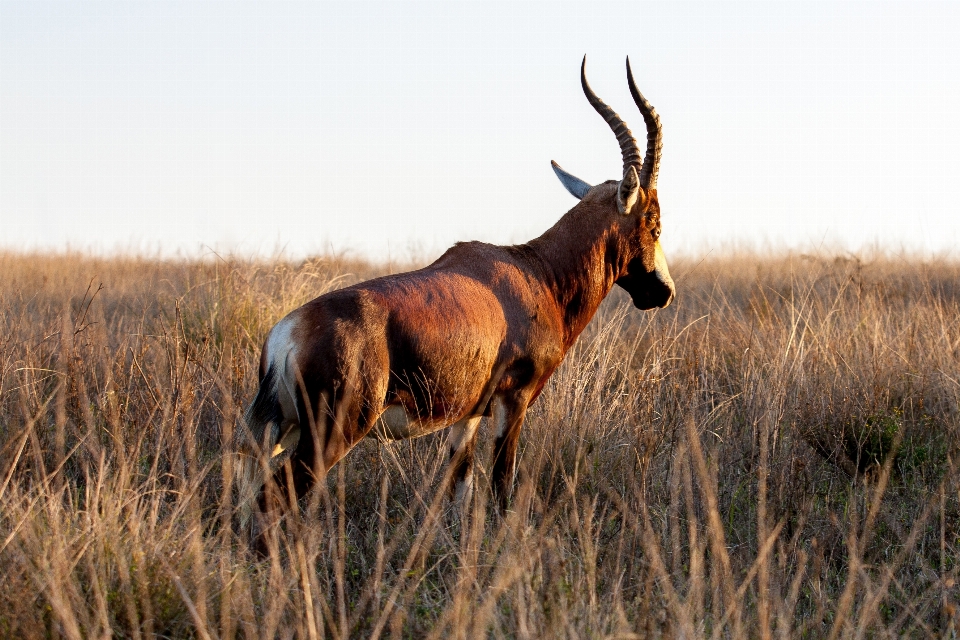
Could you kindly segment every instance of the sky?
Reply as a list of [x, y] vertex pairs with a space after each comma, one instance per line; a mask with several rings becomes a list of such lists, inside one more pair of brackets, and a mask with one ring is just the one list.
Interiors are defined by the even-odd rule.
[[582, 96], [578, 68], [585, 53], [591, 86], [643, 138], [643, 122], [626, 88], [624, 58], [629, 55], [639, 87], [661, 115], [665, 143], [658, 183], [665, 251], [689, 255], [735, 247], [854, 250], [872, 246], [898, 251], [955, 254], [960, 237], [960, 209], [955, 191], [960, 179], [960, 2], [835, 1], [561, 2], [488, 1], [203, 2], [0, 0], [0, 250], [75, 250], [193, 256], [217, 252], [297, 258], [328, 251], [378, 259], [434, 257], [458, 239], [517, 244], [541, 234], [576, 202], [555, 179], [550, 159], [591, 184], [621, 177], [622, 163], [615, 137]]

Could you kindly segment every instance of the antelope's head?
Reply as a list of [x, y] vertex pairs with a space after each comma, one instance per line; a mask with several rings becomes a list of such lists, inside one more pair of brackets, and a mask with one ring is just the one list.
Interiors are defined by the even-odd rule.
[[[661, 231], [660, 208], [657, 196], [656, 185], [662, 146], [662, 132], [659, 118], [653, 107], [636, 88], [628, 57], [626, 62], [628, 83], [632, 96], [644, 119], [647, 131], [646, 153], [642, 160], [637, 142], [623, 120], [592, 91], [585, 78], [585, 56], [581, 68], [581, 83], [587, 99], [613, 130], [620, 146], [623, 160], [623, 176], [614, 190], [608, 189], [602, 197], [609, 199], [607, 206], [623, 217], [618, 226], [625, 237], [626, 255], [615, 283], [623, 288], [631, 295], [635, 306], [644, 310], [669, 305], [676, 293], [659, 240]], [[553, 168], [565, 188], [578, 199], [584, 199], [594, 187], [562, 169], [557, 163], [553, 162]]]

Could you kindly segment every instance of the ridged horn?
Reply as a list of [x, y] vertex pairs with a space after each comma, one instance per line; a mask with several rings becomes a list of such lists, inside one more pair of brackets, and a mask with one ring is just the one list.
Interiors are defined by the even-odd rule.
[[656, 185], [662, 149], [662, 127], [659, 117], [654, 108], [645, 98], [638, 89], [634, 80], [630, 64], [629, 57], [626, 58], [626, 65], [629, 89], [635, 102], [643, 117], [647, 131], [647, 144], [646, 151], [639, 177], [641, 186], [646, 190], [655, 189]]
[[625, 175], [630, 165], [641, 170], [642, 162], [638, 145], [636, 140], [624, 121], [606, 104], [595, 94], [588, 84], [585, 73], [586, 56], [584, 56], [581, 68], [581, 84], [586, 97], [595, 110], [601, 115], [613, 131], [620, 146], [623, 160], [623, 170]]

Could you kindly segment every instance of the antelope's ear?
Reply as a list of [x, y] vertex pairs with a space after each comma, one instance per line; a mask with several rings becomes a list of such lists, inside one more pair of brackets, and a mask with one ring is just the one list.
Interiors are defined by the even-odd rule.
[[643, 205], [646, 198], [646, 194], [640, 184], [639, 178], [635, 167], [631, 165], [625, 173], [623, 178], [618, 187], [617, 198], [617, 204], [619, 212], [625, 215], [629, 215], [633, 210], [635, 205], [639, 202]]
[[575, 197], [579, 200], [583, 198], [592, 187], [587, 183], [583, 181], [562, 169], [555, 161], [551, 161], [552, 168], [565, 188]]

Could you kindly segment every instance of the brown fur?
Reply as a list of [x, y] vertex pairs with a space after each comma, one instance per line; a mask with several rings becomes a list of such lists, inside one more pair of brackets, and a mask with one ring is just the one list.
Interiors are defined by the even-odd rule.
[[[379, 278], [321, 296], [289, 314], [287, 321], [291, 323], [298, 415], [284, 415], [282, 420], [304, 428], [292, 457], [296, 493], [307, 491], [317, 470], [325, 472], [371, 431], [385, 408], [398, 404], [422, 422], [424, 433], [477, 415], [489, 415], [493, 397], [503, 402], [508, 424], [497, 442], [494, 469], [495, 488], [502, 501], [509, 497], [518, 437], [525, 412], [614, 284], [626, 279], [631, 286], [650, 278], [654, 267], [655, 234], [659, 231], [657, 196], [651, 192], [647, 212], [621, 215], [615, 206], [616, 181], [597, 186], [542, 236], [524, 245], [503, 247], [474, 242], [456, 244], [434, 263], [420, 270]], [[673, 294], [671, 284], [656, 282], [660, 287], [628, 289], [636, 301], [649, 299], [649, 306], [666, 306]], [[458, 464], [469, 470], [474, 442], [467, 442]], [[264, 379], [272, 362], [265, 346], [260, 373]], [[318, 460], [315, 441], [323, 448]]]
[[[427, 268], [379, 278], [321, 296], [292, 312], [271, 331], [261, 359], [261, 387], [246, 416], [252, 435], [245, 443], [246, 462], [238, 466], [248, 502], [257, 491], [254, 442], [272, 446], [278, 435], [299, 433], [299, 439], [285, 435], [281, 442], [297, 442], [291, 456], [294, 490], [300, 496], [363, 438], [374, 433], [391, 437], [414, 437], [454, 424], [451, 440], [452, 476], [460, 497], [469, 496], [477, 417], [493, 413], [499, 422], [493, 470], [494, 488], [503, 507], [511, 494], [519, 433], [527, 410], [615, 283], [624, 287], [640, 309], [668, 305], [675, 292], [659, 247], [660, 213], [656, 190], [639, 186], [634, 168], [627, 168], [623, 182], [611, 181], [589, 188], [582, 200], [541, 236], [521, 246], [496, 246], [478, 242], [458, 243]], [[632, 211], [622, 211], [625, 202], [636, 202]]]

